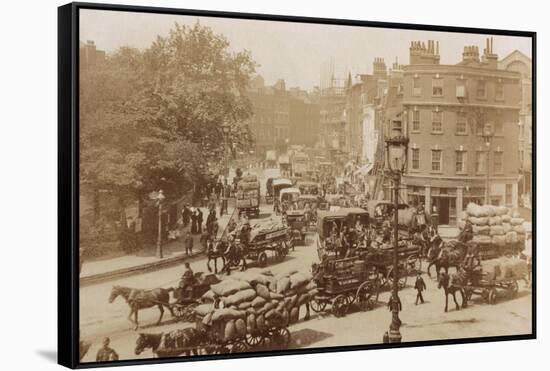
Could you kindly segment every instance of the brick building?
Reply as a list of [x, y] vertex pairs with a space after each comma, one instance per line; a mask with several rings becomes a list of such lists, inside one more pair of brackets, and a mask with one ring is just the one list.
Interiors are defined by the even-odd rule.
[[310, 99], [306, 91], [296, 88], [286, 89], [284, 80], [279, 80], [272, 86], [266, 86], [261, 76], [256, 76], [249, 85], [248, 94], [253, 110], [253, 115], [249, 121], [249, 126], [255, 138], [257, 151], [262, 152], [279, 147], [283, 144], [290, 144], [313, 145], [318, 138], [319, 122], [319, 105]]
[[[465, 46], [461, 62], [454, 65], [441, 65], [439, 55], [439, 44], [433, 41], [424, 42], [412, 42], [410, 48], [410, 63], [402, 68], [402, 82], [394, 92], [393, 111], [385, 115], [387, 127], [402, 130], [409, 138], [408, 168], [403, 180], [402, 198], [409, 203], [422, 202], [428, 211], [438, 210], [440, 224], [456, 224], [457, 217], [469, 202], [484, 202], [488, 183], [489, 203], [501, 205], [518, 206], [518, 117], [520, 109], [520, 77], [519, 73], [498, 68], [498, 56], [493, 53], [492, 39], [488, 39], [482, 55], [477, 46]], [[396, 107], [395, 102], [401, 102], [401, 107]], [[487, 141], [483, 134], [490, 134]], [[388, 95], [393, 91], [389, 86]]]
[[519, 154], [519, 171], [521, 175], [519, 185], [519, 192], [523, 197], [524, 205], [529, 205], [532, 192], [532, 94], [532, 63], [531, 59], [519, 51], [516, 50], [505, 57], [499, 63], [499, 68], [505, 70], [518, 72], [520, 74], [521, 96], [519, 119]]

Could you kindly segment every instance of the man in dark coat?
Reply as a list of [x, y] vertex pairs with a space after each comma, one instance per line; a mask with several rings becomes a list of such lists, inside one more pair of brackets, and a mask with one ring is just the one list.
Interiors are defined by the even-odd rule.
[[418, 305], [418, 301], [420, 300], [422, 305], [423, 303], [424, 305], [424, 300], [422, 295], [422, 291], [426, 290], [426, 285], [422, 277], [420, 272], [418, 272], [416, 277], [415, 286], [414, 286], [417, 291], [416, 302], [415, 300], [415, 305]]
[[99, 349], [96, 356], [96, 361], [98, 362], [102, 362], [115, 361], [119, 359], [119, 357], [117, 353], [113, 349], [109, 347], [110, 341], [111, 340], [107, 337], [106, 336], [103, 340], [103, 344], [102, 348]]

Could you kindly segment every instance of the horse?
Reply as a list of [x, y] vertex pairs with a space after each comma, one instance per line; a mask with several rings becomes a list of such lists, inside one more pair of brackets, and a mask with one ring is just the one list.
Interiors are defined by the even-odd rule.
[[92, 344], [89, 342], [80, 340], [79, 343], [79, 361], [83, 361], [82, 360], [85, 356], [89, 350]]
[[457, 270], [462, 263], [467, 252], [468, 246], [457, 241], [451, 241], [446, 243], [432, 244], [432, 247], [428, 251], [427, 257], [429, 263], [427, 269], [428, 276], [431, 277], [430, 268], [435, 265], [436, 269], [436, 274], [439, 274], [441, 268], [444, 268], [446, 273], [448, 273], [449, 267], [455, 267]]
[[[168, 308], [172, 316], [174, 317], [173, 309], [169, 303], [170, 299], [169, 293], [175, 289], [171, 288], [156, 288], [151, 290], [137, 289], [115, 285], [112, 288], [108, 301], [109, 303], [113, 303], [118, 296], [122, 296], [126, 301], [130, 308], [130, 312], [127, 319], [135, 325], [134, 331], [139, 328], [138, 317], [138, 310], [157, 306], [160, 312], [160, 315], [156, 325], [160, 325], [164, 312], [164, 307]], [[132, 315], [134, 315], [134, 319], [132, 321]]]
[[224, 270], [227, 263], [224, 253], [225, 251], [225, 247], [226, 243], [221, 241], [217, 241], [211, 248], [207, 249], [207, 268], [209, 272], [212, 272], [211, 262], [214, 261], [214, 273], [217, 274], [218, 272], [218, 259], [222, 259], [221, 260], [222, 265], [220, 271]]
[[152, 334], [140, 333], [136, 341], [136, 345], [134, 351], [136, 355], [140, 354], [146, 349], [151, 349], [156, 357], [171, 357], [183, 354], [187, 356], [194, 355], [199, 355], [199, 350], [204, 341], [206, 335], [201, 331], [194, 328], [184, 328], [186, 329], [177, 330], [166, 333]]
[[457, 272], [457, 273], [450, 275], [446, 272], [440, 272], [438, 275], [438, 287], [439, 289], [443, 288], [445, 295], [445, 307], [444, 312], [448, 312], [448, 295], [451, 294], [456, 306], [456, 310], [460, 310], [460, 306], [457, 301], [456, 296], [456, 291], [460, 292], [462, 299], [462, 308], [466, 308], [467, 306], [466, 294], [463, 288], [467, 282], [467, 277], [465, 273], [461, 271]]

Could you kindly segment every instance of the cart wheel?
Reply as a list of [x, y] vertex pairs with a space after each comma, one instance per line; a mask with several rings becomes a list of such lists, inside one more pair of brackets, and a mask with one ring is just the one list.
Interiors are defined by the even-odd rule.
[[377, 280], [376, 282], [365, 282], [361, 284], [357, 291], [356, 296], [356, 302], [360, 310], [365, 311], [373, 309], [375, 304], [375, 300], [378, 294]]
[[337, 317], [342, 317], [346, 315], [347, 311], [346, 296], [342, 295], [339, 295], [333, 300], [332, 305], [332, 310], [333, 314]]
[[488, 303], [491, 304], [496, 304], [497, 298], [497, 291], [495, 288], [491, 288], [488, 293]]
[[266, 267], [267, 265], [267, 260], [268, 258], [266, 253], [265, 252], [261, 252], [258, 256], [258, 260], [257, 260], [260, 267]]
[[253, 348], [253, 347], [257, 347], [262, 345], [264, 343], [264, 339], [263, 335], [259, 334], [247, 334], [245, 338], [245, 340], [246, 344]]
[[289, 346], [291, 337], [290, 332], [286, 327], [281, 327], [283, 328], [277, 328], [272, 330], [271, 332], [271, 336], [273, 340], [274, 345], [278, 347], [285, 348]]
[[247, 351], [248, 349], [247, 345], [244, 342], [240, 341], [235, 343], [234, 343], [231, 349], [231, 353], [242, 353]]
[[511, 283], [509, 288], [510, 292], [510, 296], [513, 298], [515, 298], [517, 296], [519, 289], [519, 285], [517, 281], [515, 280], [514, 279]]
[[176, 318], [181, 319], [185, 316], [186, 312], [185, 307], [179, 304], [175, 304], [173, 307], [173, 311]]
[[421, 272], [422, 268], [422, 261], [419, 255], [412, 255], [407, 258], [407, 273], [410, 275], [417, 274], [415, 273]]
[[310, 302], [310, 306], [313, 311], [317, 313], [322, 312], [325, 310], [327, 304], [325, 301], [321, 301], [315, 298]]

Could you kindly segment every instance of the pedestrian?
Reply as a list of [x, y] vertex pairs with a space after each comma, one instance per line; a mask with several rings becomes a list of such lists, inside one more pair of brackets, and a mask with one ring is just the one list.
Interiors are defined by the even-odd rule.
[[96, 361], [98, 362], [102, 362], [115, 361], [119, 360], [119, 357], [115, 350], [109, 347], [110, 341], [109, 337], [105, 337], [103, 340], [102, 344], [102, 348], [99, 349], [96, 356]]
[[418, 272], [417, 275], [414, 288], [417, 290], [417, 294], [416, 298], [415, 305], [418, 305], [418, 301], [420, 300], [422, 305], [423, 303], [424, 305], [424, 299], [422, 293], [422, 291], [426, 290], [426, 285], [422, 277], [420, 272]]
[[199, 234], [203, 233], [202, 232], [203, 214], [199, 207], [198, 209], [197, 207], [197, 233]]
[[192, 234], [196, 234], [198, 230], [197, 222], [198, 220], [198, 214], [196, 210], [192, 208], [191, 213], [191, 232]]
[[184, 228], [186, 228], [189, 224], [190, 220], [191, 212], [188, 205], [186, 204], [185, 204], [182, 210], [182, 223]]
[[188, 256], [192, 255], [194, 240], [190, 232], [187, 232], [184, 240], [185, 248], [186, 255]]

